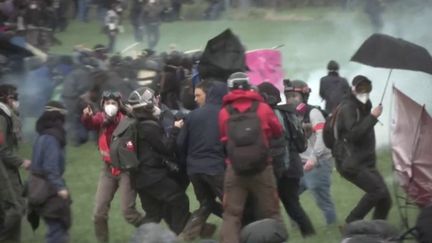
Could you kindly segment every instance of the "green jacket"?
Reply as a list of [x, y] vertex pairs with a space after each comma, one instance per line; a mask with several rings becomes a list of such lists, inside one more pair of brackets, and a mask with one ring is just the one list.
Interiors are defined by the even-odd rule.
[[16, 135], [14, 134], [13, 121], [12, 117], [13, 115], [10, 109], [2, 103], [0, 103], [0, 186], [0, 203], [4, 203], [6, 201], [15, 205], [19, 203], [22, 207], [23, 203], [22, 194], [23, 186], [19, 172], [19, 168], [24, 161], [16, 154], [15, 150], [17, 142]]

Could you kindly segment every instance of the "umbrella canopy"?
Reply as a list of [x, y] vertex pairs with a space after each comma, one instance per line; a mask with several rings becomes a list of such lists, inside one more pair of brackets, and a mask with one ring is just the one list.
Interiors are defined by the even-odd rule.
[[219, 35], [208, 41], [200, 60], [199, 66], [198, 68], [201, 78], [213, 78], [225, 81], [229, 75], [235, 72], [243, 72], [247, 70], [247, 67], [245, 61], [245, 49], [237, 36], [233, 34], [231, 30], [227, 29]]
[[426, 49], [420, 46], [404, 40], [383, 34], [373, 34], [364, 42], [351, 59], [353, 61], [375, 67], [420, 71], [432, 74], [432, 57]]
[[397, 89], [394, 88], [396, 114], [393, 118], [393, 124], [391, 134], [391, 138], [392, 156], [397, 178], [399, 183], [410, 198], [418, 205], [423, 207], [432, 203], [432, 155], [430, 151], [430, 146], [432, 143], [432, 119], [423, 106], [421, 106]]

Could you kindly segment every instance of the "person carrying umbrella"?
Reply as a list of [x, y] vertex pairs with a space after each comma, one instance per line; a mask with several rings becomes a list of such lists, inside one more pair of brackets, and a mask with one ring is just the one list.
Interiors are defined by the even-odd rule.
[[366, 193], [345, 219], [346, 223], [362, 219], [374, 208], [373, 219], [386, 219], [390, 210], [392, 202], [390, 194], [383, 178], [376, 167], [375, 137], [374, 126], [378, 121], [378, 118], [382, 113], [383, 108], [381, 104], [371, 110], [372, 104], [369, 99], [369, 95], [372, 89], [371, 81], [365, 76], [357, 75], [352, 82], [352, 94], [345, 99], [335, 111], [336, 119], [336, 142], [332, 152], [336, 162], [336, 167], [341, 176], [362, 190]]

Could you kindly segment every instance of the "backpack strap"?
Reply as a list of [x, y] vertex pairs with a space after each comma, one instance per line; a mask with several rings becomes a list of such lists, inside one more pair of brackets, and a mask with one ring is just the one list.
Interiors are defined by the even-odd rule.
[[237, 113], [240, 112], [236, 109], [234, 107], [232, 104], [228, 104], [230, 105], [226, 106], [226, 108], [229, 114], [232, 115]]
[[[338, 122], [338, 116], [340, 112], [341, 108], [342, 110], [342, 106], [340, 103], [335, 109], [334, 111], [330, 123], [331, 121], [331, 126], [333, 127], [333, 131], [334, 137], [337, 141], [339, 138], [339, 133], [337, 128]], [[360, 119], [360, 111], [357, 107], [356, 109], [356, 121], [358, 122]]]
[[251, 105], [248, 110], [250, 112], [256, 112], [258, 108], [259, 104], [259, 102], [257, 101], [253, 101]]

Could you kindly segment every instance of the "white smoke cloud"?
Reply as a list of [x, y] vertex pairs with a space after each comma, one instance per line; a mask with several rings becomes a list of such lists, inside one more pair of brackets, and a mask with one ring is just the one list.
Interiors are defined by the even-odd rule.
[[[333, 27], [335, 32], [343, 31], [345, 36], [344, 40], [330, 38], [327, 40], [321, 40], [318, 44], [324, 47], [328, 44], [332, 46], [331, 42], [341, 43], [341, 49], [333, 50], [334, 54], [332, 56], [331, 51], [324, 49], [322, 54], [316, 56], [316, 62], [321, 64], [322, 68], [318, 68], [314, 70], [302, 70], [295, 65], [301, 65], [297, 62], [285, 67], [288, 69], [301, 70], [292, 74], [297, 79], [302, 79], [308, 82], [312, 89], [312, 93], [310, 97], [310, 103], [323, 106], [324, 104], [318, 94], [320, 78], [326, 75], [326, 71], [325, 66], [330, 59], [336, 59], [341, 65], [340, 75], [347, 78], [350, 84], [353, 77], [360, 74], [366, 76], [372, 80], [374, 88], [371, 94], [371, 100], [374, 106], [378, 104], [384, 91], [384, 87], [390, 70], [388, 69], [370, 67], [359, 63], [349, 62], [350, 58], [360, 46], [372, 33], [372, 29], [369, 25], [368, 19], [359, 11], [351, 14], [341, 13], [336, 13], [326, 16], [324, 20]], [[430, 23], [432, 23], [432, 8], [428, 5], [411, 5], [405, 1], [400, 1], [403, 2], [388, 6], [383, 18], [384, 20], [384, 26], [383, 33], [410, 41], [426, 48], [431, 52], [432, 50], [432, 33], [430, 30]], [[430, 94], [432, 90], [432, 75], [419, 72], [400, 70], [393, 70], [390, 79], [390, 83], [385, 95], [383, 103], [384, 110], [380, 120], [382, 124], [375, 127], [377, 140], [378, 145], [386, 145], [389, 143], [392, 106], [392, 85], [394, 85], [416, 101], [421, 104], [425, 104], [429, 113], [432, 114], [432, 97]], [[305, 57], [300, 53], [290, 53], [290, 61], [300, 60]]]

